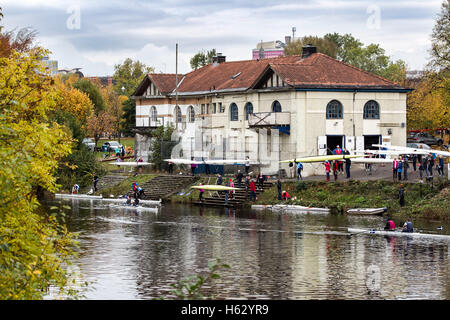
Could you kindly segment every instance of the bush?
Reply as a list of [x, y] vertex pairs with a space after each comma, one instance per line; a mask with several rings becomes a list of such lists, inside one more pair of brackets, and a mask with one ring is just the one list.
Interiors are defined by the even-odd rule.
[[303, 190], [307, 190], [307, 186], [305, 182], [301, 181], [301, 182], [296, 183], [295, 188], [297, 192], [299, 192]]

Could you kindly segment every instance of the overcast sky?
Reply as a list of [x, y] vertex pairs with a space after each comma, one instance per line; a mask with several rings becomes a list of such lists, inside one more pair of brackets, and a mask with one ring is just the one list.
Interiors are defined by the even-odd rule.
[[7, 30], [24, 27], [32, 27], [38, 31], [39, 43], [52, 52], [51, 58], [59, 61], [59, 69], [80, 67], [86, 76], [112, 75], [116, 64], [128, 57], [139, 60], [161, 72], [175, 73], [175, 44], [179, 43], [179, 73], [190, 72], [189, 59], [201, 49], [215, 49], [227, 56], [227, 61], [252, 59], [251, 51], [259, 41], [284, 40], [285, 35], [292, 35], [292, 27], [296, 27], [296, 36], [313, 35], [322, 36], [327, 33], [337, 32], [341, 34], [350, 33], [365, 44], [374, 43], [380, 44], [392, 58], [405, 60], [410, 70], [422, 69], [429, 57], [430, 37], [442, 0], [422, 0], [418, 1], [388, 0], [358, 1], [352, 0], [148, 0], [2, 0], [0, 5], [3, 10], [4, 18], [1, 23]]

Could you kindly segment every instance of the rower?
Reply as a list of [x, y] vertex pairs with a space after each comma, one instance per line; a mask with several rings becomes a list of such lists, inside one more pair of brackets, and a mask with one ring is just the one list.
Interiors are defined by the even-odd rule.
[[128, 195], [126, 195], [126, 200], [127, 198], [126, 203], [126, 205], [131, 205], [131, 197]]
[[407, 218], [405, 223], [404, 224], [402, 228], [402, 232], [407, 232], [412, 233], [413, 231], [413, 225], [409, 218]]
[[79, 189], [79, 185], [78, 184], [74, 184], [73, 188], [72, 189], [72, 195], [73, 193], [78, 194]]
[[138, 206], [139, 204], [139, 199], [136, 197], [133, 203], [133, 206]]
[[394, 231], [395, 229], [395, 224], [391, 218], [388, 218], [387, 222], [384, 228], [384, 230], [390, 231]]

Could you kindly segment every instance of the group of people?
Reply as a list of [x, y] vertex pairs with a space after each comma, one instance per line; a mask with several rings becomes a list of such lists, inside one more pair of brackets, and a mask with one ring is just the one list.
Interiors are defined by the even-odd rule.
[[[414, 232], [413, 225], [410, 219], [411, 218], [407, 218], [402, 227], [402, 232], [406, 232], [410, 233]], [[384, 228], [385, 231], [394, 231], [396, 230], [396, 226], [394, 221], [390, 218], [388, 218], [386, 224]]]
[[408, 160], [411, 160], [414, 172], [415, 171], [419, 170], [419, 176], [422, 181], [424, 177], [428, 180], [433, 178], [433, 169], [435, 165], [439, 176], [444, 176], [444, 158], [433, 153], [429, 153], [428, 155], [418, 155], [414, 154], [410, 156], [401, 158], [398, 161], [397, 158], [394, 159], [392, 168], [394, 181], [408, 180], [408, 170], [410, 167]]

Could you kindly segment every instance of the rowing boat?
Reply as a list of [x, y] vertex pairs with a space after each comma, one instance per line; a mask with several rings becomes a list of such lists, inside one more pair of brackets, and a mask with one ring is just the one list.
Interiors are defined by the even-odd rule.
[[102, 199], [102, 197], [100, 194], [99, 196], [83, 194], [55, 194], [55, 198], [65, 198], [82, 199]]
[[348, 228], [348, 232], [350, 233], [359, 234], [369, 234], [391, 236], [405, 236], [421, 238], [434, 238], [441, 239], [450, 240], [450, 235], [432, 234], [428, 234], [416, 232], [411, 233], [398, 231], [390, 231], [382, 230], [370, 229]]
[[294, 212], [305, 213], [329, 213], [331, 209], [325, 208], [320, 208], [310, 207], [295, 205], [283, 205], [277, 204], [279, 205], [253, 205], [252, 204], [251, 209], [258, 210], [266, 210], [287, 212], [296, 213]]
[[387, 211], [387, 208], [353, 208], [355, 209], [351, 209], [347, 210], [347, 214], [350, 215], [377, 215], [383, 213]]
[[117, 162], [112, 162], [108, 163], [109, 165], [124, 166], [149, 166], [153, 164], [154, 163], [144, 162], [119, 162], [115, 161]]
[[320, 162], [336, 160], [344, 160], [350, 158], [361, 158], [364, 156], [362, 155], [326, 155], [322, 156], [314, 156], [299, 158], [287, 160], [280, 161], [280, 163], [291, 163], [296, 162], [307, 163]]
[[154, 207], [149, 207], [129, 205], [122, 205], [110, 204], [109, 207], [112, 208], [123, 209], [130, 210], [145, 211], [158, 212], [158, 208]]
[[[103, 198], [100, 200], [108, 202], [124, 203], [126, 202], [126, 198]], [[139, 200], [139, 203], [143, 204], [156, 205], [161, 205], [162, 201], [161, 199], [157, 201], [155, 200]]]
[[190, 188], [195, 189], [201, 189], [211, 191], [226, 191], [239, 190], [239, 188], [230, 187], [226, 186], [216, 185], [203, 185], [199, 186], [193, 186]]

